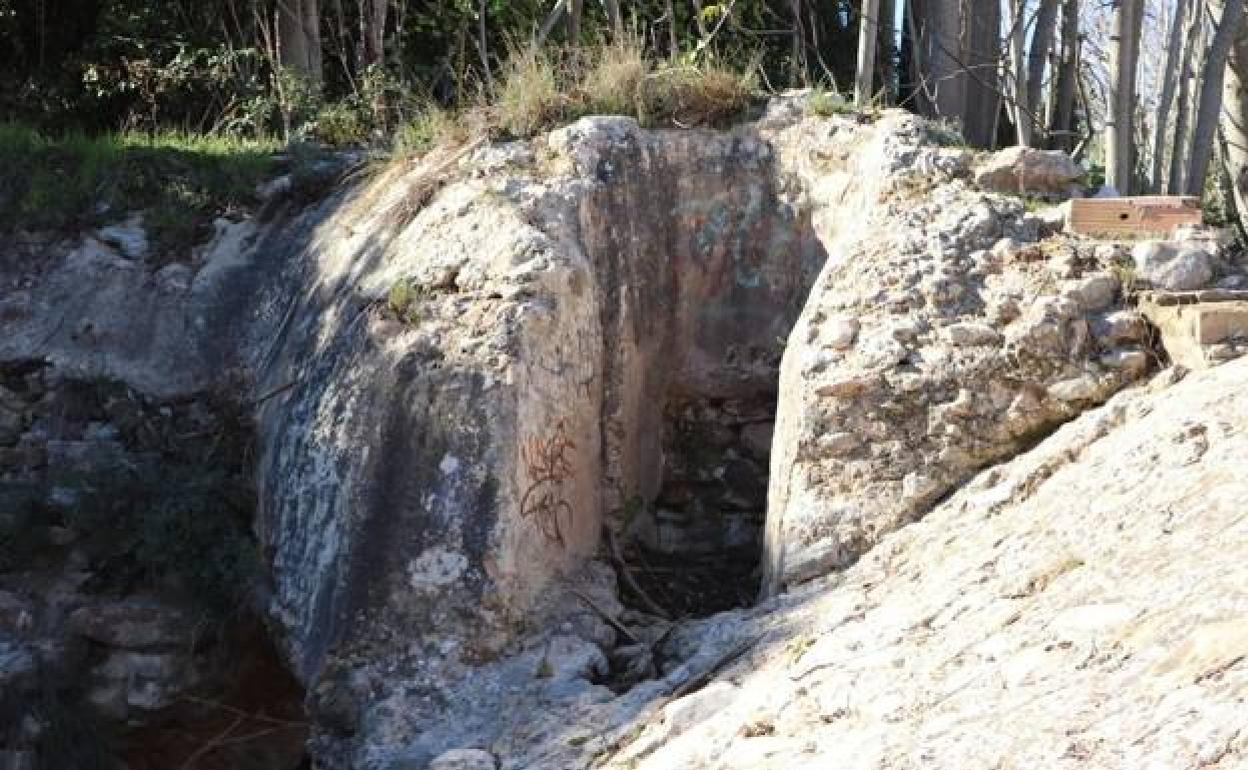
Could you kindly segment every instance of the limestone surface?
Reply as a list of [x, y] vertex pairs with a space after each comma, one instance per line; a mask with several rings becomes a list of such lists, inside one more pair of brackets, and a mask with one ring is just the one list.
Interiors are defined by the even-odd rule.
[[1248, 578], [1248, 523], [1241, 502], [1248, 489], [1239, 468], [1248, 449], [1247, 362], [1242, 360], [1186, 376], [1164, 371], [1147, 386], [1125, 391], [1061, 428], [1030, 452], [979, 474], [917, 523], [889, 535], [853, 568], [773, 601], [774, 612], [755, 619], [713, 618], [702, 624], [703, 638], [763, 636], [751, 652], [706, 689], [716, 695], [714, 709], [699, 709], [707, 694], [672, 702], [607, 762], [606, 767], [762, 769], [813, 767], [882, 770], [886, 768], [1238, 768], [1248, 766], [1248, 741], [1242, 717], [1248, 683], [1248, 608], [1242, 588]]

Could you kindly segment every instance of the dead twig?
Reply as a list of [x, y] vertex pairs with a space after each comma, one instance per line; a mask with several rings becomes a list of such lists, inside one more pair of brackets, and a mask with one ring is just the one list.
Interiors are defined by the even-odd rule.
[[246, 720], [246, 716], [238, 716], [226, 729], [219, 733], [193, 753], [180, 767], [180, 770], [190, 770], [198, 760], [213, 750], [222, 745], [237, 728]]
[[283, 719], [246, 711], [237, 707], [213, 700], [187, 695], [183, 695], [181, 699], [188, 702], [225, 711], [247, 720], [262, 722], [279, 726], [307, 728], [309, 724], [305, 721]]
[[636, 580], [622, 554], [614, 533], [610, 527], [605, 527], [605, 534], [612, 559], [627, 586], [640, 600], [649, 612], [667, 621], [671, 620], [669, 613], [643, 590]]
[[571, 593], [579, 599], [601, 618], [615, 629], [628, 641], [632, 644], [639, 644], [640, 642], [623, 624], [604, 610], [585, 594], [572, 588]]

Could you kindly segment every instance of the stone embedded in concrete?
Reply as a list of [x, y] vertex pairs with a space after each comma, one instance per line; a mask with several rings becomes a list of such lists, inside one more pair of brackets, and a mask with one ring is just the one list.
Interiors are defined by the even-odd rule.
[[1149, 294], [1142, 297], [1139, 311], [1160, 331], [1160, 342], [1172, 361], [1190, 369], [1200, 369], [1234, 358], [1243, 350], [1248, 350], [1248, 301], [1240, 293], [1226, 294], [1203, 292], [1187, 295]]

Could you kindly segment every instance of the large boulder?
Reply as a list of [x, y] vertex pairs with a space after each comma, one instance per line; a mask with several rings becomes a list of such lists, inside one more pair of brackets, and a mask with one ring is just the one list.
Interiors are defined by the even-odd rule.
[[1009, 194], [1042, 194], [1068, 196], [1074, 186], [1083, 175], [1083, 170], [1068, 154], [1055, 150], [1042, 150], [1020, 146], [1015, 146], [995, 152], [979, 163], [975, 170], [975, 180], [982, 189]]
[[1149, 285], [1158, 289], [1173, 291], [1183, 291], [1199, 289], [1210, 285], [1213, 279], [1217, 248], [1207, 241], [1147, 241], [1136, 245], [1132, 252], [1137, 276]]

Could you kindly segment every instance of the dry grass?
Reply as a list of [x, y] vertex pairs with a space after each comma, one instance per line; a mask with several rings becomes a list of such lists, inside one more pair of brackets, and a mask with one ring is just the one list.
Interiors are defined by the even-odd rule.
[[621, 42], [602, 47], [593, 56], [592, 63], [579, 84], [584, 96], [586, 111], [590, 114], [607, 114], [638, 115], [643, 104], [643, 89], [652, 71], [651, 63], [646, 60], [640, 45], [634, 41], [626, 39]]
[[561, 120], [566, 101], [560, 92], [560, 84], [555, 63], [545, 49], [513, 48], [506, 64], [494, 109], [496, 125], [507, 135], [521, 137], [533, 135], [552, 123]]
[[657, 70], [648, 79], [643, 107], [644, 113], [636, 116], [646, 125], [659, 125], [667, 123], [682, 127], [706, 125], [721, 125], [743, 116], [757, 92], [757, 85], [752, 75], [738, 73], [712, 62], [699, 65], [673, 67]]
[[453, 111], [430, 106], [416, 120], [401, 129], [395, 139], [395, 156], [404, 159], [439, 146], [456, 145], [480, 138], [527, 138], [587, 114], [632, 116], [647, 127], [721, 126], [742, 118], [759, 93], [753, 74], [737, 72], [710, 60], [689, 64], [656, 63], [646, 57], [640, 39], [628, 39], [594, 49], [551, 50], [515, 47], [501, 73], [493, 101], [484, 98], [476, 105]]
[[394, 136], [393, 155], [398, 158], [407, 158], [422, 154], [437, 146], [453, 146], [463, 144], [472, 137], [471, 124], [452, 111], [430, 103], [423, 109], [414, 120], [400, 127]]

